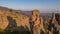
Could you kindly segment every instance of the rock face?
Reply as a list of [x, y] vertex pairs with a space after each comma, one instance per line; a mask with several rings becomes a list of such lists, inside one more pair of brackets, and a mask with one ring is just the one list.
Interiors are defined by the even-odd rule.
[[[59, 26], [59, 14], [56, 13], [52, 13], [52, 18], [51, 18], [51, 21], [48, 23], [51, 24], [49, 25], [51, 31], [49, 31], [49, 34], [60, 34], [60, 26]], [[51, 26], [50, 25], [51, 25]]]
[[38, 26], [40, 22], [39, 17], [39, 10], [35, 9], [37, 10], [33, 10], [32, 13], [32, 20], [34, 23], [33, 30], [33, 34], [40, 34], [39, 26]]
[[55, 18], [57, 22], [57, 24], [55, 24], [57, 28], [57, 29], [59, 32], [59, 34], [60, 34], [60, 26], [59, 15], [57, 12], [55, 15]]
[[43, 18], [41, 17], [39, 17], [39, 10], [36, 9], [32, 11], [32, 20], [34, 23], [33, 30], [33, 34], [40, 34], [41, 31], [39, 30], [45, 31], [43, 25]]
[[[2, 11], [0, 10], [0, 28], [4, 30], [7, 28], [7, 25], [9, 27], [8, 25], [9, 25], [9, 23], [11, 23], [12, 22], [13, 25], [13, 22], [12, 19], [16, 21], [16, 25], [18, 27], [22, 26], [25, 27], [25, 28], [28, 27], [28, 29], [30, 30], [30, 25], [29, 25], [29, 17], [25, 15], [24, 15], [14, 12], [12, 10], [6, 11], [6, 12], [5, 11]], [[12, 27], [12, 25], [9, 26]], [[11, 22], [10, 21], [11, 21]]]
[[1, 25], [0, 26], [1, 29], [5, 29], [8, 25], [8, 21], [4, 11], [0, 11], [0, 19], [1, 17], [0, 21]]
[[[37, 10], [33, 10], [32, 15], [32, 21], [34, 21], [35, 26], [40, 23], [39, 20], [39, 10], [35, 9]], [[36, 22], [35, 23], [35, 21], [36, 21]]]
[[33, 34], [60, 34], [60, 28], [59, 23], [60, 25], [59, 18], [59, 14], [57, 13], [52, 13], [52, 17], [49, 22], [47, 20], [45, 24], [42, 22], [44, 22], [42, 17], [39, 17], [39, 11], [37, 10], [33, 10], [32, 15], [32, 20], [34, 23], [33, 30]]

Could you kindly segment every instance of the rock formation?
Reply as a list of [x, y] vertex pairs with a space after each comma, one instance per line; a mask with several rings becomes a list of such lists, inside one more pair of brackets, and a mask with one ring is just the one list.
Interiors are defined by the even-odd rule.
[[32, 11], [32, 20], [34, 23], [33, 30], [33, 34], [40, 34], [40, 30], [38, 25], [39, 25], [40, 22], [39, 17], [39, 10], [36, 9]]
[[60, 31], [60, 27], [58, 23], [59, 23], [59, 15], [55, 13], [52, 13], [52, 17], [50, 23], [49, 21], [50, 25], [49, 26], [51, 31], [49, 31], [49, 34], [55, 34], [53, 33], [57, 34], [60, 33], [57, 31]]
[[[33, 34], [60, 34], [60, 14], [57, 13], [52, 13], [52, 18], [49, 17], [49, 18], [47, 16], [45, 16], [46, 18], [40, 16], [40, 13], [39, 10], [36, 9], [32, 11], [32, 16], [30, 16], [30, 18], [28, 16], [24, 15], [21, 14], [21, 13], [15, 12], [12, 9], [9, 9], [7, 10], [5, 9], [6, 11], [4, 11], [3, 9], [0, 9], [0, 27], [3, 30], [12, 28], [11, 29], [14, 29], [16, 26], [18, 28], [22, 26], [27, 30], [26, 28], [28, 28], [29, 31], [32, 30], [33, 31]], [[29, 23], [30, 21], [29, 19], [33, 19], [31, 21], [33, 23], [32, 25]], [[48, 19], [47, 18], [48, 18]], [[32, 26], [33, 25], [33, 26]], [[31, 28], [32, 27], [32, 28]]]
[[34, 11], [33, 9], [32, 16], [32, 21], [34, 22], [33, 31], [34, 34], [40, 34], [40, 30], [44, 31], [45, 33], [45, 30], [43, 24], [43, 18], [41, 17], [39, 17], [39, 10], [35, 9]]
[[13, 10], [9, 11], [11, 10], [4, 12], [6, 11], [1, 11], [0, 9], [0, 19], [1, 17], [0, 21], [1, 25], [0, 26], [1, 29], [5, 30], [9, 24], [9, 20], [8, 22], [7, 17], [8, 16], [12, 17], [15, 21], [16, 20], [17, 27], [24, 26], [24, 27], [28, 27], [30, 31], [29, 19], [29, 17], [25, 15], [20, 14], [12, 11]]

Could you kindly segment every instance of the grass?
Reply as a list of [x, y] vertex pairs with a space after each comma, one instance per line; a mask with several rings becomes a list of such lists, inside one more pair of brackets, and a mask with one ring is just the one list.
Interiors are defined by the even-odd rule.
[[0, 29], [0, 34], [30, 34], [30, 32], [24, 30], [24, 31], [13, 30], [9, 30], [5, 31]]

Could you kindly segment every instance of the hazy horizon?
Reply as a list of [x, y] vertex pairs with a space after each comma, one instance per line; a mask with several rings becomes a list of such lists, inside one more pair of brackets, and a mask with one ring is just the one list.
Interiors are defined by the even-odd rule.
[[0, 0], [0, 6], [6, 7], [10, 8], [15, 9], [28, 10], [38, 9], [42, 12], [53, 12], [51, 11], [56, 12], [60, 13], [58, 12], [60, 12], [60, 0]]

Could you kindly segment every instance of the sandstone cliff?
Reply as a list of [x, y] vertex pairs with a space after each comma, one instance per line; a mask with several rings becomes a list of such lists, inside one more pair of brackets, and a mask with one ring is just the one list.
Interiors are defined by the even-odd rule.
[[[12, 17], [12, 19], [16, 21], [17, 27], [24, 26], [26, 29], [26, 25], [29, 29], [30, 31], [29, 19], [29, 17], [25, 15], [23, 15], [19, 13], [13, 12], [11, 9], [7, 11], [6, 12], [2, 10], [0, 10], [0, 24], [1, 22], [0, 28], [4, 30], [5, 29], [6, 29], [9, 24], [8, 16], [11, 17]], [[10, 18], [9, 17], [9, 19], [10, 19]], [[11, 23], [11, 22], [10, 21], [10, 23]], [[11, 25], [11, 27], [12, 27], [12, 26]]]

